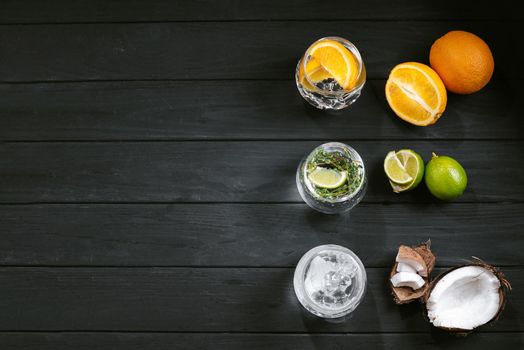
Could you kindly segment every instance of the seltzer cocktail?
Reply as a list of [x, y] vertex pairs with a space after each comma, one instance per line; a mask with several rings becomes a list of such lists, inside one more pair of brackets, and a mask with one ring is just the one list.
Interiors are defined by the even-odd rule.
[[360, 52], [352, 43], [345, 39], [338, 37], [325, 37], [312, 44], [298, 63], [296, 70], [296, 82], [299, 92], [306, 101], [317, 108], [328, 110], [338, 110], [349, 106], [359, 97], [366, 80], [366, 70]]

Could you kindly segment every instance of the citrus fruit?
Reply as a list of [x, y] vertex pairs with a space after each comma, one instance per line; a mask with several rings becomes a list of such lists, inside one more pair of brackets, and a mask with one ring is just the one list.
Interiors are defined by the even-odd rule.
[[489, 82], [494, 70], [494, 60], [490, 49], [486, 43], [479, 37], [471, 33], [464, 31], [451, 31], [435, 41], [430, 50], [430, 64], [439, 75], [449, 91], [460, 94], [470, 94], [480, 90]]
[[[342, 44], [332, 39], [321, 39], [312, 45], [308, 51], [309, 58], [306, 64], [306, 75], [313, 81], [321, 81], [327, 78], [332, 78], [344, 89], [352, 89], [356, 84], [358, 76], [358, 64], [356, 59], [352, 53]], [[317, 65], [321, 67], [322, 70], [318, 70]], [[320, 75], [320, 77], [315, 77], [315, 74]], [[314, 63], [310, 64], [311, 60]], [[324, 78], [321, 80], [317, 79]]]
[[390, 151], [387, 155], [384, 161], [384, 170], [389, 179], [394, 182], [398, 184], [406, 184], [412, 182], [413, 178], [407, 171], [401, 161], [397, 156], [395, 151]]
[[[298, 76], [300, 84], [304, 87], [304, 89], [311, 91], [316, 91], [316, 87], [312, 85], [309, 81], [306, 76], [304, 67], [303, 63], [303, 59], [299, 63], [299, 69]], [[313, 71], [314, 69], [312, 68], [308, 68]]]
[[410, 190], [416, 188], [422, 180], [424, 172], [424, 163], [420, 155], [412, 150], [404, 149], [397, 152], [393, 151], [389, 152], [386, 157], [384, 163], [384, 169], [390, 181], [390, 183], [394, 191], [398, 193]]
[[403, 192], [408, 191], [415, 188], [416, 187], [412, 187], [411, 184], [407, 184], [403, 185], [397, 184], [390, 180], [389, 181], [389, 182], [392, 188], [395, 193], [399, 193]]
[[398, 117], [412, 124], [420, 126], [425, 126], [433, 124], [440, 118], [445, 109], [447, 101], [447, 96], [444, 84], [436, 72], [432, 70], [429, 66], [415, 62], [407, 62], [395, 66], [391, 71], [385, 87], [387, 100], [389, 105]]
[[319, 167], [309, 174], [309, 179], [315, 186], [324, 188], [331, 189], [337, 188], [341, 186], [346, 182], [347, 178], [347, 172], [345, 171], [340, 172], [335, 170], [326, 168]]
[[324, 81], [325, 79], [332, 78], [331, 74], [325, 70], [315, 58], [311, 57], [308, 61], [306, 65], [307, 79], [308, 77], [310, 81], [314, 83], [318, 83]]
[[453, 158], [446, 156], [438, 156], [433, 153], [433, 157], [426, 166], [425, 177], [425, 183], [431, 193], [436, 197], [442, 200], [452, 200], [462, 195], [467, 186], [467, 175], [463, 167]]

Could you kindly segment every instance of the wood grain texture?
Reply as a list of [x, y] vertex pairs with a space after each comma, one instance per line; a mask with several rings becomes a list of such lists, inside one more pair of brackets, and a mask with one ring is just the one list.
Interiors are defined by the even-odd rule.
[[524, 78], [524, 72], [518, 64], [524, 60], [524, 49], [514, 45], [513, 37], [521, 28], [518, 22], [497, 21], [449, 22], [415, 21], [330, 21], [322, 22], [209, 22], [106, 24], [50, 25], [5, 25], [0, 32], [0, 82], [50, 81], [175, 79], [191, 80], [202, 79], [293, 79], [297, 62], [309, 44], [321, 37], [335, 35], [349, 38], [361, 51], [367, 68], [368, 78], [386, 78], [395, 64], [407, 61], [427, 62], [431, 44], [439, 37], [450, 30], [458, 28], [474, 32], [487, 41], [494, 53], [496, 64], [496, 79]]
[[[0, 203], [46, 202], [301, 202], [295, 183], [296, 168], [301, 158], [322, 142], [127, 142], [83, 143], [5, 143], [0, 146]], [[436, 203], [422, 184], [416, 191], [399, 195], [393, 193], [383, 171], [383, 159], [389, 150], [407, 148], [417, 150], [427, 161], [432, 153], [454, 156], [468, 172], [468, 189], [458, 201], [482, 202], [487, 201], [522, 201], [524, 193], [524, 175], [521, 171], [524, 143], [507, 141], [499, 142], [446, 140], [442, 141], [363, 141], [349, 142], [361, 155], [365, 162], [369, 183], [364, 202], [403, 202]]]
[[264, 350], [270, 349], [289, 350], [301, 349], [306, 350], [316, 350], [324, 348], [341, 350], [360, 349], [373, 349], [380, 350], [385, 349], [422, 350], [442, 349], [479, 350], [491, 350], [502, 344], [509, 349], [520, 349], [524, 343], [524, 335], [520, 333], [479, 333], [471, 335], [466, 338], [450, 336], [441, 332], [436, 331], [431, 334], [252, 334], [219, 334], [125, 333], [38, 333], [22, 332], [0, 333], [0, 346], [5, 350], [23, 349], [28, 350], [68, 350], [72, 349], [85, 350], [95, 349], [100, 350], [196, 350], [209, 349], [220, 350], [241, 349]]
[[332, 0], [327, 7], [323, 2], [312, 0], [290, 1], [266, 0], [253, 0], [248, 2], [237, 0], [203, 1], [181, 0], [176, 1], [158, 0], [152, 2], [134, 1], [107, 1], [99, 0], [93, 1], [81, 0], [65, 2], [57, 0], [43, 2], [35, 0], [8, 0], [3, 2], [0, 14], [0, 23], [31, 23], [90, 22], [165, 21], [248, 20], [271, 20], [294, 19], [302, 20], [321, 19], [430, 19], [523, 19], [522, 13], [513, 10], [513, 2], [506, 0], [497, 2], [497, 6], [486, 0], [476, 1], [474, 6], [467, 2], [444, 0], [429, 3], [412, 0], [397, 0], [394, 4], [376, 0], [361, 1], [351, 0]]
[[[352, 319], [342, 323], [329, 323], [306, 313], [294, 295], [292, 280], [294, 269], [290, 268], [217, 269], [157, 268], [5, 268], [0, 268], [0, 284], [9, 287], [0, 289], [0, 308], [4, 311], [0, 321], [0, 330], [16, 330], [51, 331], [55, 330], [84, 331], [152, 331], [265, 332], [431, 332], [430, 324], [424, 320], [421, 304], [415, 303], [400, 307], [393, 302], [387, 279], [389, 269], [367, 269], [368, 285], [366, 297], [353, 315]], [[519, 292], [511, 294], [503, 314], [498, 322], [481, 330], [495, 332], [521, 331], [520, 316], [524, 311], [524, 294]], [[505, 268], [504, 271], [516, 292], [524, 287], [524, 268]]]
[[385, 80], [368, 81], [359, 100], [347, 110], [333, 115], [306, 106], [292, 81], [211, 81], [175, 82], [125, 82], [0, 85], [0, 140], [225, 140], [280, 139], [285, 140], [330, 139], [460, 139], [516, 139], [524, 137], [524, 130], [521, 121], [519, 99], [524, 92], [522, 84], [515, 82], [494, 81], [478, 93], [469, 96], [449, 95], [447, 110], [436, 126], [422, 128], [409, 125], [395, 116], [387, 104], [384, 94]]
[[431, 238], [438, 266], [458, 265], [475, 255], [494, 265], [524, 265], [524, 258], [517, 247], [524, 247], [524, 237], [519, 231], [524, 225], [524, 204], [476, 204], [434, 205], [382, 205], [362, 204], [353, 209], [350, 215], [328, 216], [315, 213], [304, 204], [219, 204], [135, 205], [30, 205], [0, 206], [1, 237], [0, 264], [4, 265], [165, 266], [283, 266], [294, 267], [304, 252], [317, 245], [332, 243], [349, 247], [358, 253], [367, 267], [390, 267], [399, 244], [417, 244]]
[[[524, 236], [520, 233], [524, 222], [523, 125], [520, 121], [524, 51], [518, 40], [524, 16], [513, 1], [478, 2], [397, 0], [394, 4], [382, 1], [252, 0], [68, 1], [5, 0], [0, 5], [0, 308], [0, 349], [14, 350], [263, 349], [519, 349], [524, 347], [522, 316], [524, 312]], [[435, 330], [424, 319], [420, 304], [397, 307], [392, 300], [386, 278], [398, 244], [414, 244], [431, 238], [439, 266], [460, 264], [472, 254], [501, 267], [514, 287], [500, 321], [466, 338], [455, 338]], [[470, 30], [486, 40], [495, 55], [495, 78], [483, 91], [470, 96], [450, 95], [446, 113], [436, 126], [416, 129], [393, 116], [384, 99], [383, 86], [391, 68], [402, 61], [428, 62], [429, 48], [435, 39], [452, 29]], [[366, 299], [345, 323], [328, 323], [306, 313], [297, 302], [292, 285], [293, 269], [302, 254], [314, 246], [333, 242], [352, 248], [364, 261], [369, 276]], [[294, 85], [294, 66], [310, 42], [327, 35], [345, 36], [360, 47], [369, 75], [363, 96], [348, 110], [333, 116], [305, 107]], [[323, 216], [306, 207], [297, 194], [294, 176], [300, 158], [318, 144], [334, 139], [349, 143], [362, 154], [369, 172], [368, 195], [349, 215]], [[393, 195], [381, 168], [386, 152], [402, 148], [416, 149], [427, 161], [432, 151], [453, 156], [463, 164], [469, 175], [468, 191], [456, 203], [446, 204], [431, 198], [424, 186], [405, 195]]]

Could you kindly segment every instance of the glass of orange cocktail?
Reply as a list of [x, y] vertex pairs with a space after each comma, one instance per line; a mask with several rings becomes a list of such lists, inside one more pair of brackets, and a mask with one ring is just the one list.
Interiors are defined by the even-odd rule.
[[296, 69], [296, 83], [299, 91], [303, 98], [312, 105], [320, 109], [337, 110], [350, 106], [359, 97], [366, 80], [366, 70], [360, 52], [350, 41], [339, 37], [327, 37], [318, 40], [311, 45], [299, 62]]

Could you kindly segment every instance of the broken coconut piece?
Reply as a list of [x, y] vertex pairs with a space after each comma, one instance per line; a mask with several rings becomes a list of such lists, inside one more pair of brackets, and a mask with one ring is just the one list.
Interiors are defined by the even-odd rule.
[[426, 265], [428, 273], [428, 278], [434, 268], [436, 259], [434, 255], [431, 251], [430, 248], [431, 242], [428, 240], [427, 242], [418, 246], [414, 247], [414, 249], [423, 259]]
[[424, 279], [419, 275], [415, 273], [411, 272], [399, 272], [391, 277], [390, 280], [394, 287], [408, 287], [414, 290], [421, 288], [425, 283]]
[[415, 269], [410, 265], [403, 263], [397, 263], [396, 271], [399, 272], [406, 272], [417, 273], [416, 269]]
[[428, 276], [427, 266], [424, 260], [418, 252], [413, 248], [407, 246], [401, 245], [399, 248], [398, 253], [396, 257], [396, 263], [402, 263], [408, 265], [414, 269], [415, 269], [418, 274], [424, 277]]
[[[398, 304], [404, 304], [409, 303], [424, 296], [429, 286], [428, 277], [422, 277], [425, 283], [421, 288], [414, 290], [408, 287], [396, 287], [390, 283], [394, 300]], [[435, 257], [430, 249], [430, 240], [428, 242], [412, 248], [423, 260], [425, 264], [428, 276], [430, 275], [434, 267], [435, 263]], [[395, 263], [390, 273], [390, 278], [394, 276], [397, 272], [398, 262]], [[406, 247], [405, 245], [400, 247]]]
[[481, 262], [476, 263], [452, 269], [444, 273], [432, 282], [426, 297], [426, 306], [428, 318], [434, 326], [451, 332], [460, 333], [468, 332], [497, 318], [503, 308], [505, 299], [505, 289], [511, 289], [510, 284], [500, 272], [493, 267]]

